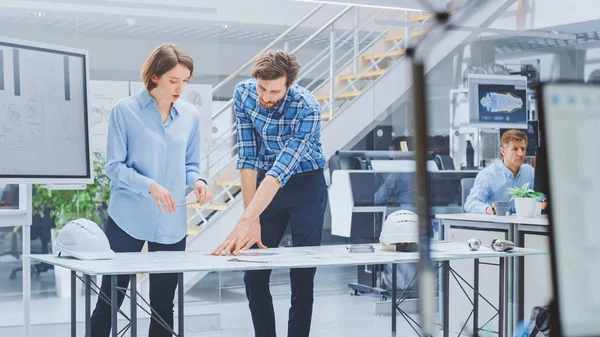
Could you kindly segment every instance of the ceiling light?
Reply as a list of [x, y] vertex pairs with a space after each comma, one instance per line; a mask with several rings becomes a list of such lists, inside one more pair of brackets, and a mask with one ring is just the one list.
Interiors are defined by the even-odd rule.
[[227, 29], [233, 27], [229, 24], [225, 24], [221, 25], [221, 28]]
[[45, 16], [47, 14], [44, 12], [29, 12], [26, 14], [40, 18]]
[[359, 1], [355, 0], [343, 0], [339, 1], [321, 0], [294, 0], [301, 2], [308, 2], [322, 4], [326, 4], [343, 5], [348, 6], [348, 5], [360, 7], [374, 8], [387, 9], [397, 10], [414, 11], [423, 11], [423, 9], [411, 8], [402, 7], [396, 6], [383, 5], [375, 4], [364, 4]]
[[134, 26], [136, 24], [136, 20], [133, 18], [128, 18], [125, 20], [128, 26]]

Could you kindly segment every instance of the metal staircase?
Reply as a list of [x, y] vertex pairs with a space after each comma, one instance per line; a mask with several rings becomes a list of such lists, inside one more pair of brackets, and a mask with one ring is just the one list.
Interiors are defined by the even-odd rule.
[[[291, 51], [295, 55], [309, 44], [328, 32], [329, 36], [329, 45], [308, 62], [304, 64], [297, 82], [311, 91], [322, 105], [322, 117], [324, 125], [334, 122], [336, 116], [344, 110], [354, 99], [358, 97], [391, 66], [404, 55], [404, 50], [409, 40], [426, 35], [427, 31], [422, 29], [408, 29], [391, 26], [386, 27], [375, 24], [374, 19], [407, 20], [411, 22], [428, 22], [430, 15], [419, 13], [409, 15], [409, 12], [377, 9], [367, 10], [353, 6], [346, 6]], [[188, 207], [188, 217], [189, 231], [188, 244], [193, 243], [195, 236], [202, 231], [195, 227], [205, 227], [218, 220], [221, 214], [236, 202], [240, 187], [239, 177], [235, 167], [237, 144], [230, 148], [221, 147], [237, 135], [235, 123], [214, 142], [209, 151], [201, 157], [204, 160], [218, 151], [219, 156], [210, 160], [215, 163], [209, 166], [209, 172], [213, 172], [208, 178], [215, 193], [215, 203], [203, 206], [195, 205]], [[281, 42], [287, 36], [315, 14], [325, 5], [319, 5], [296, 24], [292, 26], [262, 50], [256, 56]], [[213, 88], [213, 93], [218, 92], [224, 86], [253, 64], [254, 57]], [[332, 29], [340, 21], [347, 20], [350, 15], [354, 16], [354, 25], [347, 29]], [[233, 99], [213, 114], [213, 119], [224, 113], [232, 113]], [[188, 197], [192, 202], [196, 196], [191, 193]]]
[[[423, 38], [429, 34], [428, 22], [434, 18], [430, 13], [358, 8], [347, 5], [290, 52], [296, 54], [311, 43], [324, 42], [323, 34], [328, 34], [328, 46], [307, 63], [303, 64], [298, 83], [311, 91], [322, 105], [322, 140], [326, 158], [344, 146], [366, 129], [397, 100], [410, 90], [410, 67], [404, 51], [412, 40]], [[209, 251], [217, 246], [232, 230], [244, 209], [240, 201], [240, 179], [235, 167], [238, 145], [231, 147], [225, 145], [235, 143], [236, 127], [234, 123], [219, 138], [215, 139], [209, 151], [202, 155], [202, 160], [210, 160], [208, 181], [215, 195], [215, 203], [203, 206], [195, 205], [188, 207], [188, 228], [187, 249]], [[470, 15], [462, 24], [477, 27], [487, 26], [516, 0], [494, 0], [481, 7], [477, 15]], [[473, 35], [468, 32], [451, 32], [448, 40], [433, 46], [428, 61], [428, 71]], [[326, 5], [321, 4], [288, 29], [250, 60], [212, 89], [214, 94], [252, 65], [255, 58], [264, 51], [274, 47], [322, 9]], [[207, 273], [190, 273], [185, 275], [186, 291], [201, 279]], [[212, 115], [213, 120], [223, 113], [232, 113], [233, 99]], [[406, 22], [406, 26], [376, 24], [375, 20], [382, 21]], [[187, 198], [190, 202], [195, 200], [195, 195], [191, 192]], [[352, 25], [343, 26], [349, 21], [353, 21]], [[144, 287], [145, 278], [140, 285]]]

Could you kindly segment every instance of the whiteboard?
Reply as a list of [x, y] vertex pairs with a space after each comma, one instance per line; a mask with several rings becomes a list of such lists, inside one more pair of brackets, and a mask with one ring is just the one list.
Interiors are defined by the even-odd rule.
[[109, 120], [111, 111], [114, 106], [119, 100], [129, 96], [129, 81], [90, 81], [90, 103], [91, 107], [89, 115], [90, 135], [91, 149], [92, 153], [106, 153], [107, 137]]
[[93, 182], [89, 141], [88, 110], [88, 61], [87, 52], [74, 49], [0, 38], [0, 159], [0, 181], [11, 183], [74, 183], [89, 183]]
[[541, 115], [542, 127], [541, 134], [546, 146], [550, 199], [552, 252], [556, 271], [556, 293], [558, 297], [562, 335], [567, 337], [576, 336], [600, 336], [600, 291], [598, 285], [600, 274], [600, 230], [597, 207], [600, 200], [600, 176], [597, 171], [600, 166], [600, 153], [598, 149], [600, 142], [600, 85], [577, 83], [557, 83], [543, 85]]

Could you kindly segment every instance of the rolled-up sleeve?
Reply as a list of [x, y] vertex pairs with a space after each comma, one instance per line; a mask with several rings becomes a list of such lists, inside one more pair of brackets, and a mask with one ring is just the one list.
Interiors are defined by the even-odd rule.
[[321, 123], [320, 110], [312, 106], [309, 106], [300, 110], [298, 122], [292, 126], [292, 132], [290, 137], [286, 142], [271, 168], [266, 174], [275, 177], [280, 183], [282, 188], [296, 169], [300, 162], [301, 158], [305, 157], [310, 148], [311, 139], [319, 133], [321, 128]]
[[237, 133], [237, 151], [238, 149], [237, 169], [242, 169], [246, 168], [258, 171], [257, 145], [257, 141], [253, 125], [243, 109], [242, 99], [243, 99], [243, 89], [238, 85], [235, 90], [234, 95], [234, 110], [236, 119]]
[[490, 185], [488, 180], [490, 176], [486, 174], [479, 173], [476, 178], [473, 186], [468, 197], [465, 202], [464, 208], [467, 213], [473, 213], [486, 214], [486, 210], [489, 205], [490, 192], [489, 191]]
[[107, 141], [107, 156], [106, 173], [113, 183], [117, 185], [140, 195], [146, 195], [150, 198], [149, 187], [155, 181], [137, 172], [134, 168], [126, 166], [127, 150], [127, 135], [125, 131], [125, 127], [118, 104], [112, 110], [109, 121]]
[[194, 120], [194, 124], [187, 143], [186, 150], [186, 163], [185, 167], [186, 171], [186, 182], [188, 186], [193, 188], [196, 181], [199, 180], [205, 181], [200, 178], [200, 172], [199, 168], [200, 164], [200, 145], [199, 124], [199, 120], [197, 115], [195, 115]]

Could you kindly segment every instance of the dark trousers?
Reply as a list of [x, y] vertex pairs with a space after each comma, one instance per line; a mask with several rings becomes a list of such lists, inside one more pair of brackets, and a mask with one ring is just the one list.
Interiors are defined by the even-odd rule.
[[[150, 274], [150, 304], [153, 310], [153, 318], [150, 323], [149, 336], [154, 337], [172, 336], [172, 334], [161, 326], [156, 320], [154, 316], [158, 315], [167, 323], [169, 327], [173, 328], [173, 319], [174, 297], [177, 284], [177, 274]], [[105, 233], [110, 243], [111, 249], [117, 253], [126, 252], [141, 252], [145, 241], [136, 239], [132, 237], [125, 232], [109, 217], [105, 230]], [[111, 329], [111, 305], [99, 298], [91, 318], [92, 337], [108, 337]], [[152, 242], [148, 242], [148, 249], [150, 252], [161, 251], [184, 251], [186, 243], [185, 237], [180, 242], [173, 244], [161, 244]], [[112, 295], [111, 290], [111, 278], [107, 276], [102, 277], [101, 291], [110, 299]], [[117, 286], [123, 288], [129, 287], [130, 276], [118, 276]], [[118, 291], [117, 298], [119, 308], [124, 300], [124, 295], [123, 291]]]
[[[270, 248], [277, 248], [289, 223], [291, 225], [293, 247], [310, 246], [317, 246], [321, 245], [324, 215], [327, 203], [327, 189], [322, 170], [318, 170], [302, 175], [291, 177], [285, 186], [280, 189], [270, 204], [260, 216], [262, 243]], [[289, 311], [288, 330], [288, 337], [309, 337], [312, 314], [315, 268], [290, 269], [291, 293], [291, 307]], [[269, 283], [271, 270], [247, 271], [244, 276], [244, 280], [256, 337], [276, 337], [275, 318]], [[265, 177], [259, 173], [258, 183]]]

